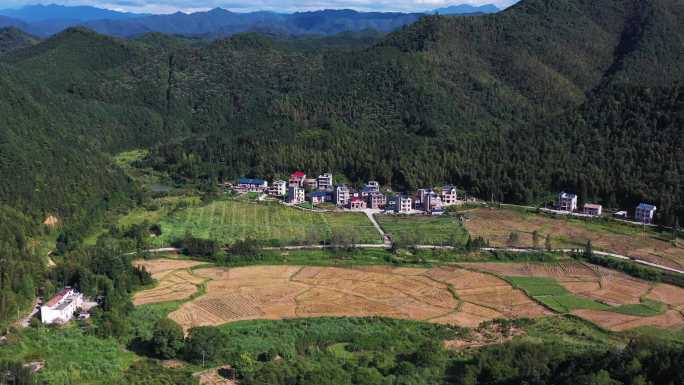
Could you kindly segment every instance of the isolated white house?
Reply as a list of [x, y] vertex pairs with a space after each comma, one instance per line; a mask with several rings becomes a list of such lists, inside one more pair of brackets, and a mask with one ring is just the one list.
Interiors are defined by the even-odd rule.
[[79, 293], [71, 287], [65, 287], [41, 307], [41, 321], [45, 324], [64, 324], [72, 319], [77, 309], [82, 308], [84, 303], [83, 294]]
[[577, 205], [578, 199], [576, 194], [567, 193], [565, 192], [560, 192], [558, 200], [558, 210], [564, 211], [573, 212], [577, 210]]

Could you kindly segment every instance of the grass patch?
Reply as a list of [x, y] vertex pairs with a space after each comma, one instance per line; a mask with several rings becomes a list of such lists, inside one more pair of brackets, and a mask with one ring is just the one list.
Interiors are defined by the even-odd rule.
[[630, 304], [618, 306], [611, 306], [594, 300], [570, 293], [554, 279], [543, 277], [505, 277], [514, 287], [522, 289], [529, 295], [549, 308], [559, 313], [569, 313], [575, 310], [584, 309], [608, 311], [623, 314], [645, 317], [655, 316], [661, 314], [666, 310], [666, 306], [660, 302], [642, 298], [642, 302], [638, 304]]
[[95, 384], [109, 384], [113, 380], [119, 379], [130, 365], [139, 358], [132, 353], [126, 351], [113, 339], [102, 339], [86, 334], [76, 327], [71, 326], [60, 329], [52, 329], [44, 327], [26, 329], [13, 336], [9, 342], [0, 348], [0, 358], [8, 360], [21, 360], [27, 362], [39, 360], [45, 360], [46, 367], [36, 374], [38, 380], [52, 385]]

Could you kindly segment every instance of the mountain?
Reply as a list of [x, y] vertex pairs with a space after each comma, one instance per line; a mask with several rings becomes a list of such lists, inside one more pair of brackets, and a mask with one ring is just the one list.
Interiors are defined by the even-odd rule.
[[25, 33], [19, 29], [14, 27], [7, 27], [5, 28], [0, 28], [0, 55], [11, 51], [29, 47], [38, 43], [40, 41], [35, 37]]
[[20, 20], [0, 15], [0, 28], [9, 27], [15, 27], [24, 29], [28, 29], [28, 25]]
[[[153, 32], [190, 36], [203, 36], [211, 38], [223, 37], [242, 32], [260, 32], [285, 36], [296, 35], [333, 35], [344, 32], [357, 32], [372, 29], [385, 33], [394, 31], [417, 20], [425, 14], [418, 13], [376, 12], [359, 12], [352, 10], [326, 10], [285, 14], [269, 12], [234, 13], [218, 7], [209, 11], [189, 14], [179, 12], [168, 15], [147, 15], [123, 13], [85, 6], [71, 7], [52, 5], [34, 5], [15, 10], [0, 10], [0, 17], [11, 17], [12, 21], [6, 21], [5, 25], [16, 26], [31, 34], [47, 37], [73, 26], [85, 26], [100, 33], [121, 37], [131, 37]], [[452, 7], [448, 10], [440, 13], [459, 14], [469, 14], [493, 12], [498, 10], [489, 6], [476, 7], [465, 5]]]
[[68, 20], [74, 22], [80, 22], [96, 20], [122, 20], [144, 16], [146, 15], [119, 12], [88, 6], [66, 6], [53, 4], [47, 5], [36, 4], [38, 5], [28, 5], [18, 9], [8, 9], [0, 10], [0, 15], [6, 16], [21, 20], [29, 23], [59, 20]]
[[442, 8], [435, 9], [432, 13], [443, 15], [456, 15], [479, 14], [483, 14], [496, 13], [500, 11], [500, 10], [497, 6], [492, 4], [488, 4], [480, 6], [475, 6], [467, 4], [463, 4], [459, 5], [455, 5]]
[[[172, 43], [174, 37], [125, 40], [104, 36], [83, 28], [67, 30], [39, 44], [7, 54], [0, 61], [18, 91], [3, 95], [5, 116], [24, 118], [0, 126], [12, 128], [17, 145], [1, 152], [8, 160], [0, 162], [1, 198], [13, 206], [41, 212], [59, 209], [71, 201], [67, 193], [53, 194], [40, 167], [16, 169], [16, 161], [49, 163], [79, 174], [79, 178], [96, 177], [86, 164], [64, 163], [67, 152], [43, 151], [29, 112], [38, 108], [48, 121], [36, 131], [83, 139], [78, 148], [91, 149], [92, 164], [102, 164], [98, 156], [128, 148], [151, 147], [150, 165], [180, 178], [216, 179], [250, 175], [268, 177], [297, 168], [318, 171], [333, 170], [354, 180], [377, 180], [406, 190], [450, 181], [478, 196], [520, 203], [543, 202], [554, 192], [565, 188], [612, 207], [631, 207], [640, 200], [656, 203], [662, 224], [684, 218], [684, 51], [684, 8], [678, 0], [619, 1], [615, 2], [526, 0], [500, 13], [479, 17], [428, 16], [389, 35], [371, 47], [311, 49], [304, 44], [293, 44], [254, 33], [240, 34], [206, 44]], [[24, 95], [30, 109], [19, 109], [25, 102], [12, 100], [13, 95]], [[300, 22], [300, 28], [326, 24]], [[30, 188], [39, 184], [40, 195]]]

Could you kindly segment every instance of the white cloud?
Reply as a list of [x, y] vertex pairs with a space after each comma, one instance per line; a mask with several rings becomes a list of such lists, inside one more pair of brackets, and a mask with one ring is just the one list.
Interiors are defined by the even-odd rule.
[[219, 7], [238, 12], [245, 12], [259, 10], [267, 10], [287, 12], [328, 9], [337, 9], [348, 8], [363, 11], [400, 11], [405, 12], [424, 11], [455, 4], [470, 4], [475, 5], [494, 4], [500, 7], [507, 7], [518, 0], [376, 0], [60, 0], [0, 0], [2, 4], [1, 8], [15, 7], [27, 4], [43, 3], [45, 4], [54, 3], [66, 5], [89, 5], [121, 11], [148, 13], [172, 13], [178, 11], [189, 13]]

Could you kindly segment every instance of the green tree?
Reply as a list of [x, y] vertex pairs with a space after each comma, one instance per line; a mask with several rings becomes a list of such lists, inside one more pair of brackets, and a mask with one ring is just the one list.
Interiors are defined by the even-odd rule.
[[518, 232], [516, 231], [512, 231], [509, 235], [508, 241], [508, 245], [511, 246], [517, 246], [520, 240], [520, 236]]
[[184, 336], [182, 328], [172, 320], [167, 318], [163, 318], [156, 323], [154, 327], [151, 343], [153, 352], [156, 356], [166, 359], [175, 358], [184, 345]]
[[547, 234], [545, 238], [545, 247], [547, 251], [552, 251], [553, 249], [551, 234]]

